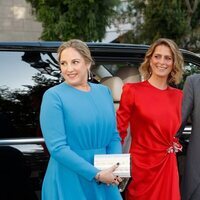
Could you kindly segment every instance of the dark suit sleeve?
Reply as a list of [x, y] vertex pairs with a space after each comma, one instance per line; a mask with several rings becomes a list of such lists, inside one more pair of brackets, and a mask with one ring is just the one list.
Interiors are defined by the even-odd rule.
[[193, 80], [192, 76], [188, 76], [185, 82], [183, 90], [183, 94], [182, 111], [182, 124], [177, 134], [177, 137], [180, 137], [187, 123], [188, 119], [192, 112], [193, 108], [194, 91], [193, 84], [192, 80]]

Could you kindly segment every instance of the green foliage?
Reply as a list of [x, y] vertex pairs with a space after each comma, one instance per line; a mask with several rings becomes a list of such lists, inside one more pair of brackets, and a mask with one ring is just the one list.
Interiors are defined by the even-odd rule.
[[42, 22], [43, 27], [43, 31], [41, 39], [46, 40], [54, 41], [55, 40], [62, 41], [67, 40], [73, 38], [77, 38], [81, 39], [85, 41], [101, 41], [105, 34], [106, 27], [109, 26], [113, 16], [116, 14], [115, 9], [116, 6], [119, 5], [120, 0], [100, 0], [62, 0], [64, 1], [56, 0], [25, 0], [31, 4], [34, 10], [33, 10], [36, 15], [38, 20]]
[[151, 0], [145, 10], [145, 18], [144, 16], [145, 23], [142, 27], [142, 30], [144, 30], [142, 34], [144, 39], [148, 37], [148, 38], [147, 42], [150, 43], [154, 40], [159, 38], [161, 37], [165, 37], [173, 39], [180, 42], [179, 40], [182, 35], [185, 34], [187, 24], [185, 20], [185, 14], [181, 9], [181, 5], [178, 1], [156, 0], [158, 1]]
[[165, 37], [173, 39], [181, 48], [185, 48], [194, 51], [200, 50], [200, 25], [199, 27], [200, 19], [200, 0], [184, 0], [186, 1], [178, 0], [145, 0], [147, 1], [139, 0], [128, 0], [128, 4], [127, 11], [123, 13], [127, 16], [131, 16], [136, 20], [132, 23], [134, 28], [122, 37], [120, 42], [135, 43], [140, 43], [149, 44], [160, 37]]
[[138, 25], [137, 28], [140, 32], [139, 37], [139, 42], [148, 43], [148, 44], [157, 39], [161, 37], [165, 37], [170, 38], [174, 40], [179, 44], [181, 43], [180, 39], [183, 35], [187, 33], [187, 27], [186, 14], [184, 10], [182, 9], [182, 5], [181, 0], [175, 0], [171, 1], [165, 0], [156, 0], [158, 1], [152, 0], [148, 0], [148, 3], [146, 4], [145, 5], [143, 1], [137, 0], [138, 1], [134, 1], [133, 6], [140, 11], [143, 15], [144, 23]]
[[189, 34], [183, 37], [183, 48], [190, 50], [194, 52], [200, 52], [200, 25], [199, 27], [200, 21], [200, 1], [198, 0], [186, 0], [184, 1], [190, 3], [190, 4], [186, 6], [186, 4], [183, 5], [183, 9], [187, 10], [187, 17], [188, 27], [187, 27]]

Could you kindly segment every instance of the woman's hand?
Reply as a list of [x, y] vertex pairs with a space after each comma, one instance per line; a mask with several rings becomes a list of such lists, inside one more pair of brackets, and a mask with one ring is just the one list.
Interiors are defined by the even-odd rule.
[[119, 185], [119, 183], [123, 180], [118, 176], [114, 175], [113, 173], [119, 165], [119, 163], [117, 163], [117, 164], [107, 169], [101, 171], [97, 173], [96, 177], [95, 175], [96, 180], [100, 182], [105, 183], [108, 185], [112, 184], [113, 185]]

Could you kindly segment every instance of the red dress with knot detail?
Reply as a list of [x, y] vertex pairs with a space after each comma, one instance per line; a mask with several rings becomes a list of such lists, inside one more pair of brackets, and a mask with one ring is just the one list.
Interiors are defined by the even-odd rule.
[[137, 83], [129, 83], [124, 86], [119, 108], [117, 112], [117, 116], [118, 130], [123, 142], [127, 134], [127, 129], [130, 124], [131, 143], [130, 152], [132, 156], [132, 179], [125, 192], [126, 200], [180, 200], [179, 179], [176, 155], [174, 148], [174, 144], [179, 144], [177, 140], [174, 137], [180, 126], [181, 120], [182, 91], [171, 87], [164, 90], [161, 90], [151, 85], [148, 81]]

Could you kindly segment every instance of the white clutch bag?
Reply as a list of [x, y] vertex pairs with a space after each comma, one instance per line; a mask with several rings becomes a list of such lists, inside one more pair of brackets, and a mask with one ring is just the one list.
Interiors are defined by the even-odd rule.
[[103, 170], [109, 168], [118, 163], [119, 163], [119, 165], [117, 169], [113, 172], [114, 174], [119, 176], [122, 177], [131, 177], [131, 159], [130, 154], [102, 154], [98, 155], [95, 155], [94, 158], [94, 166], [100, 170]]

